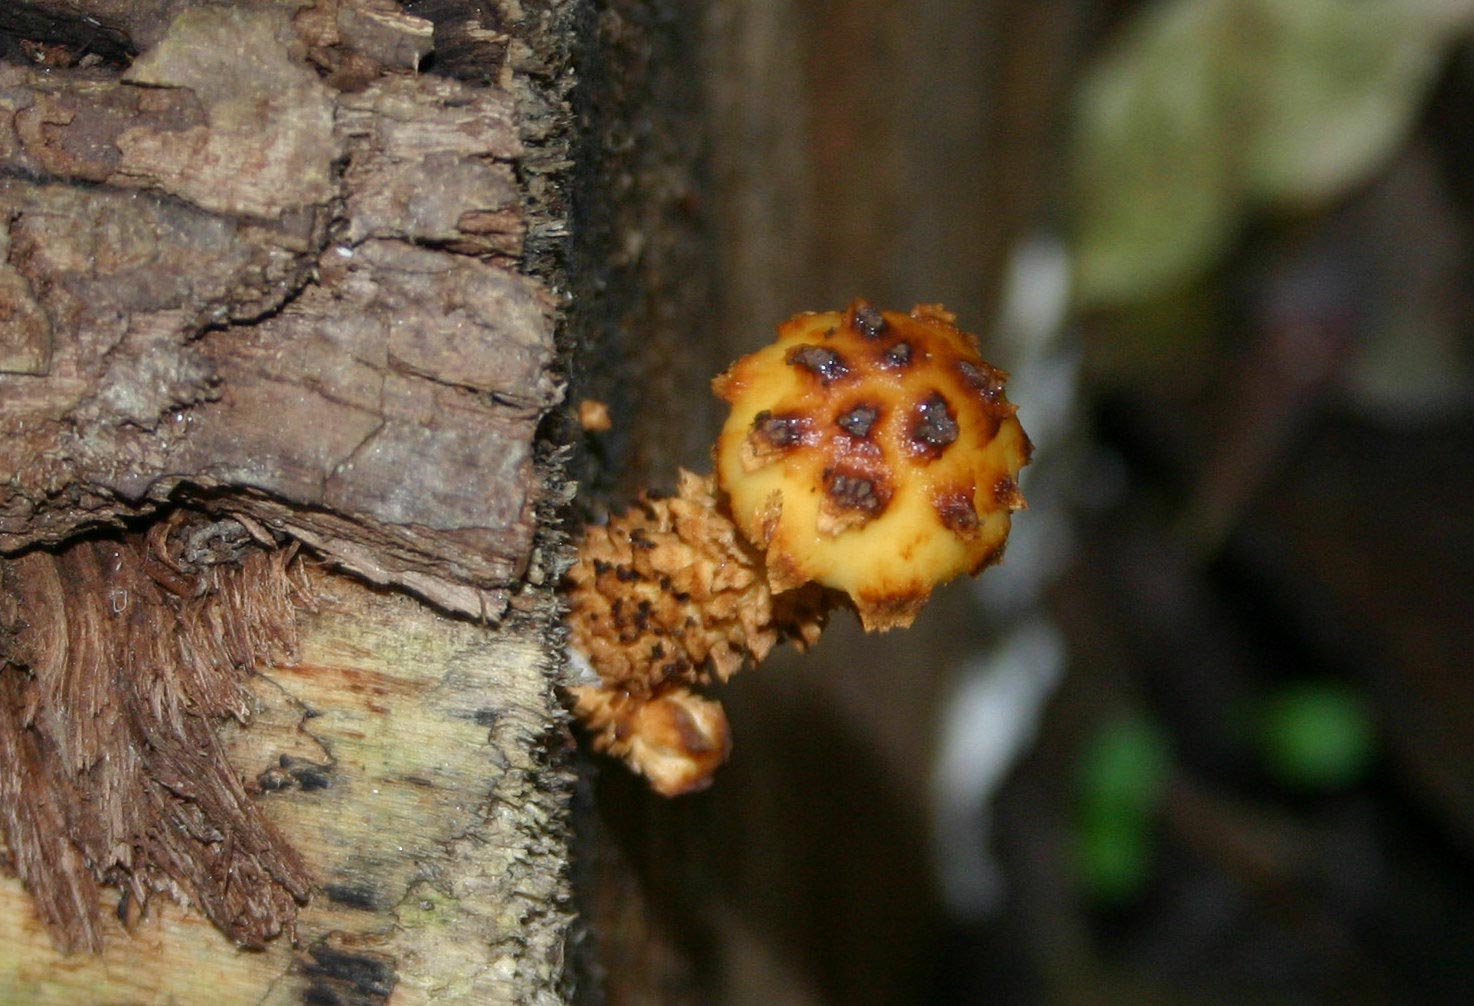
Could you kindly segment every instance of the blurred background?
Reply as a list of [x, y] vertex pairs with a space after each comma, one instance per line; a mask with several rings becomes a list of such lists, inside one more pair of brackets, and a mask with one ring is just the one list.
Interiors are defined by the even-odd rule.
[[663, 802], [609, 761], [594, 764], [584, 809], [592, 853], [582, 879], [604, 990], [589, 1001], [725, 1003], [1165, 1003], [1462, 1002], [1474, 986], [1474, 54], [1470, 0], [916, 0], [713, 0], [703, 4], [600, 4], [599, 29], [624, 100], [658, 109], [601, 138], [621, 184], [660, 194], [639, 218], [601, 223], [617, 239], [613, 267], [638, 272], [654, 300], [613, 304], [608, 372], [587, 382], [614, 405], [616, 429], [591, 436], [588, 480], [615, 503], [643, 485], [671, 485], [677, 464], [704, 470], [721, 415], [706, 381], [796, 311], [838, 309], [858, 295], [893, 310], [942, 301], [1013, 376], [1008, 391], [1037, 447], [1005, 563], [939, 594], [912, 630], [868, 638], [842, 613], [811, 655], [784, 653], [725, 688], [735, 754], [708, 793]]

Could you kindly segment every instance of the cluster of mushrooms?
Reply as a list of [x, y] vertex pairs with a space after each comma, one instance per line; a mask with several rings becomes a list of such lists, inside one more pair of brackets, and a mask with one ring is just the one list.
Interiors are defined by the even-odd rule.
[[645, 495], [626, 513], [587, 529], [569, 579], [570, 653], [589, 683], [570, 688], [576, 712], [599, 750], [623, 759], [667, 797], [704, 788], [730, 752], [730, 731], [721, 705], [694, 690], [760, 661], [785, 638], [805, 649], [816, 641], [833, 607], [852, 606], [867, 632], [910, 626], [936, 585], [999, 560], [1013, 513], [1025, 505], [1016, 480], [1032, 449], [1004, 392], [1006, 375], [981, 359], [976, 338], [954, 326], [955, 316], [938, 305], [918, 305], [908, 314], [880, 310], [856, 300], [844, 312], [804, 313], [779, 326], [777, 342], [737, 361], [713, 381], [714, 392], [732, 407], [716, 446], [714, 477], [682, 471], [674, 496]]

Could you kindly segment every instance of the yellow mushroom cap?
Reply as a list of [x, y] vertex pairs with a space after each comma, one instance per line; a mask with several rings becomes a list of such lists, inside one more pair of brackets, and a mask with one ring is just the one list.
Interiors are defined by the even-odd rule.
[[937, 585], [965, 572], [974, 573], [1000, 556], [1013, 511], [1025, 505], [1016, 480], [1032, 449], [1003, 390], [1007, 375], [980, 359], [975, 337], [954, 327], [954, 316], [938, 305], [918, 305], [908, 314], [880, 311], [858, 300], [845, 311], [801, 314], [779, 326], [777, 342], [737, 361], [713, 382], [714, 391], [732, 407], [716, 447], [716, 475], [736, 525], [764, 555], [771, 589], [776, 593], [813, 581], [849, 594], [867, 630], [909, 625]]

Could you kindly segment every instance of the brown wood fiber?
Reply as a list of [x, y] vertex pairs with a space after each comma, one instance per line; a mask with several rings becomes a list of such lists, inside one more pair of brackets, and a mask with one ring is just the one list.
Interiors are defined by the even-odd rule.
[[0, 583], [6, 596], [0, 635], [0, 821], [19, 872], [59, 946], [99, 950], [99, 885], [115, 885], [125, 891], [124, 913], [138, 913], [158, 891], [194, 904], [239, 944], [256, 947], [289, 926], [311, 883], [304, 866], [289, 844], [264, 820], [226, 758], [215, 728], [225, 717], [248, 721], [252, 708], [245, 678], [258, 666], [291, 653], [295, 640], [292, 550], [266, 549], [252, 543], [236, 545], [220, 561], [208, 555], [187, 558], [191, 537], [217, 530], [240, 537], [238, 524], [185, 519], [158, 525], [148, 539], [136, 534], [80, 541], [56, 552], [35, 551], [0, 562]]

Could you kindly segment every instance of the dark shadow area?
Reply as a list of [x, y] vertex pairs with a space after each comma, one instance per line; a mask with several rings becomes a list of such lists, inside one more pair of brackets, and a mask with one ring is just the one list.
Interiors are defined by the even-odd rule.
[[78, 12], [58, 8], [54, 5], [43, 6], [16, 0], [0, 7], [0, 60], [57, 69], [100, 64], [114, 70], [124, 70], [137, 55], [137, 49], [125, 31]]
[[677, 800], [661, 800], [616, 764], [600, 762], [596, 791], [603, 822], [623, 856], [634, 862], [649, 917], [658, 921], [649, 939], [667, 944], [690, 967], [681, 990], [644, 989], [656, 1001], [717, 1003], [733, 1001], [730, 990], [791, 987], [832, 1002], [879, 1003], [919, 1001], [939, 918], [928, 891], [928, 856], [916, 794], [902, 791], [869, 741], [795, 669], [771, 667], [759, 672], [776, 680], [731, 688], [727, 701], [737, 737], [735, 755], [711, 791]]

